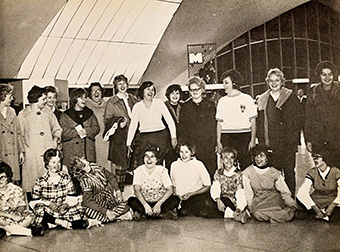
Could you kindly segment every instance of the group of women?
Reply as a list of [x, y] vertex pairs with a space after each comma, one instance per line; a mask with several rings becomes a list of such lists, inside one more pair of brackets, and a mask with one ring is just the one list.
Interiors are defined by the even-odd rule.
[[[115, 96], [103, 101], [103, 89], [99, 83], [90, 84], [88, 99], [85, 90], [79, 87], [70, 93], [69, 109], [63, 112], [56, 108], [57, 90], [53, 87], [42, 88], [35, 86], [28, 93], [29, 105], [17, 115], [10, 106], [13, 96], [13, 87], [9, 85], [0, 85], [0, 161], [0, 224], [8, 233], [13, 232], [13, 225], [22, 228], [31, 227], [33, 235], [42, 235], [48, 227], [61, 226], [68, 229], [84, 228], [110, 221], [138, 219], [145, 217], [175, 219], [180, 215], [233, 218], [243, 223], [251, 216], [261, 221], [284, 222], [292, 219], [297, 209], [321, 219], [339, 220], [339, 197], [337, 189], [340, 185], [339, 157], [340, 143], [338, 121], [340, 117], [339, 107], [340, 99], [339, 84], [335, 80], [336, 68], [332, 62], [321, 62], [315, 70], [321, 82], [312, 86], [307, 101], [305, 114], [298, 100], [291, 90], [284, 87], [285, 80], [283, 72], [276, 67], [268, 71], [266, 81], [269, 89], [259, 97], [256, 105], [250, 95], [241, 92], [242, 76], [238, 71], [232, 69], [222, 74], [222, 79], [226, 94], [216, 104], [206, 96], [204, 81], [196, 76], [188, 80], [189, 99], [183, 103], [181, 85], [174, 84], [167, 87], [165, 103], [155, 97], [156, 89], [151, 81], [143, 82], [138, 90], [139, 99], [128, 93], [128, 79], [122, 74], [114, 78]], [[300, 128], [304, 129], [307, 149], [312, 153], [315, 166], [306, 176], [306, 180], [297, 193], [297, 204], [295, 198], [295, 155], [300, 139]], [[134, 196], [125, 201], [122, 197], [126, 175], [129, 170], [133, 172]], [[32, 212], [27, 210], [23, 192], [26, 192]], [[22, 189], [16, 185], [22, 180]], [[312, 186], [315, 193], [308, 194]], [[106, 165], [107, 159], [111, 162], [110, 167]], [[22, 178], [19, 168], [22, 163]]]

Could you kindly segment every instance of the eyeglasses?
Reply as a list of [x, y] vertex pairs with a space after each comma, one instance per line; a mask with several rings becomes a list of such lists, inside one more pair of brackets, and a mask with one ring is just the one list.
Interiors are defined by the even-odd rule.
[[189, 89], [190, 92], [197, 92], [201, 90], [201, 88], [197, 88], [193, 89]]
[[6, 180], [7, 178], [7, 176], [6, 175], [2, 175], [1, 177], [0, 175], [0, 180]]

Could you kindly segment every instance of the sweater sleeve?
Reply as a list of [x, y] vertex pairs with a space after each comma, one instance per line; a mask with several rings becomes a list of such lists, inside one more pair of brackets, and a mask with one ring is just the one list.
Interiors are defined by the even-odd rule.
[[277, 190], [281, 193], [281, 196], [285, 203], [285, 205], [289, 206], [290, 207], [296, 205], [295, 201], [292, 199], [290, 190], [289, 189], [285, 181], [283, 176], [281, 174], [278, 179], [275, 182], [275, 186]]
[[305, 178], [305, 180], [301, 187], [299, 189], [297, 193], [297, 198], [308, 210], [311, 209], [312, 206], [316, 205], [314, 201], [312, 199], [310, 195], [310, 191], [313, 182], [308, 178]]
[[219, 181], [217, 181], [215, 180], [212, 185], [210, 189], [210, 193], [211, 197], [215, 202], [217, 198], [220, 198], [221, 190]]
[[243, 183], [244, 191], [246, 198], [246, 202], [251, 213], [252, 211], [252, 202], [254, 195], [254, 193], [251, 187], [250, 180], [244, 173], [242, 179]]

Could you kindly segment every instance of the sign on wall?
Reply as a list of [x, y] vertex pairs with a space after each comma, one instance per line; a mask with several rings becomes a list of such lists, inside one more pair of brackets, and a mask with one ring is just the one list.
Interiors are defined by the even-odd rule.
[[189, 78], [193, 76], [198, 76], [202, 78], [208, 84], [217, 84], [217, 72], [216, 49], [216, 44], [212, 43], [210, 44], [201, 44], [189, 45], [187, 46], [188, 58], [188, 68]]

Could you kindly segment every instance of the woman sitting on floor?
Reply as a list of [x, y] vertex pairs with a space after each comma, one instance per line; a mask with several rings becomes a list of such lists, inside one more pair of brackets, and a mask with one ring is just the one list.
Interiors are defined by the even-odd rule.
[[281, 223], [289, 221], [293, 218], [296, 207], [296, 203], [293, 199], [290, 191], [281, 172], [270, 166], [270, 156], [268, 147], [259, 145], [257, 145], [250, 150], [250, 152], [253, 164], [243, 171], [243, 180], [244, 188], [247, 200], [248, 208], [253, 216], [260, 221], [268, 221], [272, 223]]
[[242, 178], [242, 174], [239, 170], [237, 159], [237, 152], [235, 149], [228, 147], [224, 147], [221, 152], [221, 161], [220, 168], [215, 171], [213, 184], [210, 189], [210, 193], [212, 198], [217, 204], [218, 210], [224, 214], [224, 218], [233, 218], [237, 221], [244, 223], [246, 223], [247, 219], [247, 214], [245, 210], [247, 205], [245, 194], [243, 188]]
[[216, 206], [216, 205], [209, 195], [209, 191], [211, 184], [210, 177], [208, 171], [203, 163], [194, 157], [195, 153], [194, 147], [183, 143], [179, 145], [179, 159], [171, 164], [170, 175], [175, 188], [175, 193], [181, 200], [180, 214], [185, 216], [189, 215], [205, 217], [220, 217], [221, 215]]
[[74, 186], [69, 175], [61, 171], [61, 163], [60, 165], [61, 154], [59, 150], [55, 149], [48, 149], [43, 156], [44, 161], [47, 172], [37, 180], [32, 190], [32, 200], [29, 204], [32, 209], [33, 209], [35, 216], [33, 223], [37, 230], [43, 234], [43, 229], [49, 228], [57, 226], [61, 226], [67, 229], [83, 229], [89, 227], [89, 222], [84, 219], [84, 210], [82, 206], [79, 197], [72, 196], [75, 192]]
[[176, 209], [180, 201], [178, 197], [173, 195], [173, 188], [172, 183], [168, 174], [168, 171], [164, 166], [156, 165], [158, 152], [154, 147], [148, 147], [144, 153], [144, 164], [136, 168], [133, 179], [133, 185], [135, 196], [128, 199], [129, 206], [135, 211], [134, 216], [134, 220], [139, 220], [142, 215], [146, 215], [149, 217], [162, 217], [168, 219], [177, 219], [177, 213]]
[[[322, 153], [319, 152], [313, 153], [312, 156], [314, 163], [314, 167], [307, 172], [305, 180], [303, 184], [298, 191], [297, 196], [299, 203], [302, 203], [303, 211], [309, 215], [314, 216], [318, 219], [322, 219], [334, 222], [340, 222], [340, 208], [338, 207], [340, 204], [340, 170], [337, 168], [328, 166], [327, 161], [331, 153], [324, 152]], [[312, 187], [314, 189], [312, 193], [309, 192]]]
[[13, 175], [11, 167], [7, 163], [0, 161], [0, 227], [7, 231], [7, 234], [14, 234], [31, 235], [31, 230], [27, 227], [29, 227], [33, 218], [32, 213], [28, 211], [25, 200], [24, 196], [23, 191], [20, 187], [11, 183], [12, 175]]
[[104, 168], [94, 163], [89, 163], [85, 158], [75, 158], [69, 172], [79, 180], [83, 195], [83, 205], [85, 208], [85, 215], [89, 218], [98, 220], [102, 222], [108, 222], [118, 220], [132, 220], [132, 215], [126, 202], [123, 201], [123, 198], [117, 182], [115, 176]]

